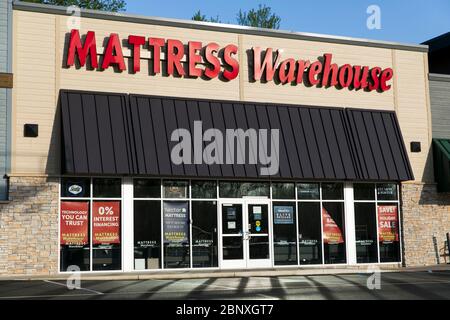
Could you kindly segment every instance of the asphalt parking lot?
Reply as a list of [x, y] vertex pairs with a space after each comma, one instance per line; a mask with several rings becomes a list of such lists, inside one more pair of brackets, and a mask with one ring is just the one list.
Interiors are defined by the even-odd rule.
[[204, 299], [230, 300], [249, 299], [274, 299], [279, 300], [300, 299], [311, 300], [336, 299], [450, 299], [450, 271], [437, 271], [432, 272], [422, 271], [418, 272], [390, 272], [381, 274], [379, 289], [368, 289], [367, 280], [370, 274], [356, 274], [300, 276], [258, 277], [165, 280], [112, 280], [102, 281], [81, 279], [81, 289], [69, 290], [66, 285], [66, 281], [40, 280], [9, 280], [0, 282], [0, 299], [5, 300], [30, 299], [160, 299], [173, 299], [191, 300]]

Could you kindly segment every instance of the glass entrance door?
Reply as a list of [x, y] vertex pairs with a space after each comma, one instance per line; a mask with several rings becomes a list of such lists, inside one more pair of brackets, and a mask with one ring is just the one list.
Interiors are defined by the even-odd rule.
[[222, 202], [220, 207], [221, 229], [221, 268], [249, 268], [272, 267], [270, 239], [271, 233], [269, 209], [270, 210], [269, 202], [265, 200], [236, 200], [238, 201]]

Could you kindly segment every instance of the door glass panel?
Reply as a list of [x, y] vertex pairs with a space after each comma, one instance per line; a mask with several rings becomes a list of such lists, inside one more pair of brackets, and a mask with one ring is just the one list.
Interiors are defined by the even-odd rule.
[[268, 206], [265, 204], [248, 204], [248, 216], [249, 232], [253, 234], [268, 234]]
[[233, 260], [242, 259], [244, 258], [243, 249], [243, 241], [242, 236], [225, 236], [227, 237], [223, 237], [223, 259], [226, 260]]
[[300, 202], [298, 205], [298, 228], [299, 232], [298, 236], [299, 240], [300, 264], [322, 264], [322, 242], [321, 227], [320, 204], [319, 202]]
[[249, 258], [252, 259], [269, 259], [269, 237], [267, 236], [251, 236], [249, 239]]
[[242, 204], [222, 204], [222, 234], [238, 234], [242, 232]]
[[275, 265], [288, 265], [297, 264], [297, 254], [296, 231], [295, 202], [273, 202], [273, 208], [274, 252], [274, 259]]

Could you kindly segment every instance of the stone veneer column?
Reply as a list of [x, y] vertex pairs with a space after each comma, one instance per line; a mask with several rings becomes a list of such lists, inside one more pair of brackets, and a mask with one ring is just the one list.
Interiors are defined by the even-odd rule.
[[58, 252], [58, 178], [32, 177], [10, 177], [10, 202], [0, 203], [0, 275], [56, 274], [57, 270]]
[[436, 184], [403, 183], [401, 188], [402, 194], [402, 205], [404, 252], [404, 261], [407, 266], [431, 265], [449, 262], [449, 259], [445, 245], [446, 241], [446, 233], [450, 231], [450, 194], [445, 194], [437, 193]]

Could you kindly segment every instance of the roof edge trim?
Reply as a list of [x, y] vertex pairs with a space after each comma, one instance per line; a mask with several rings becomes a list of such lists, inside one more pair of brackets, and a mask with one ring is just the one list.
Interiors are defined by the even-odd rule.
[[[302, 40], [361, 46], [423, 52], [428, 52], [428, 45], [402, 43], [349, 37], [320, 34], [258, 28], [237, 25], [218, 23], [202, 22], [178, 19], [163, 18], [122, 13], [116, 13], [85, 9], [81, 9], [81, 13], [82, 17], [117, 21], [146, 24], [187, 28], [212, 31], [244, 34]], [[67, 11], [67, 7], [62, 6], [48, 5], [18, 1], [14, 1], [13, 6], [14, 10], [35, 12], [64, 15], [71, 15]]]

